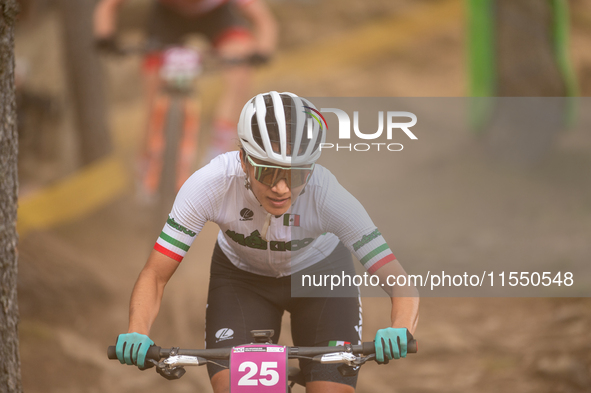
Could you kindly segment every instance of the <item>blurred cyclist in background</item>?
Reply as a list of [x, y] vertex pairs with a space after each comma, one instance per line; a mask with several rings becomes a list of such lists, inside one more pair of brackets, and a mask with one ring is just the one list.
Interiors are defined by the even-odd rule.
[[[219, 56], [225, 59], [241, 59], [250, 58], [251, 62], [225, 68], [223, 72], [225, 88], [214, 115], [212, 142], [206, 161], [233, 148], [232, 139], [236, 134], [236, 126], [242, 105], [250, 96], [250, 86], [252, 78], [252, 65], [266, 63], [274, 51], [277, 41], [277, 25], [271, 12], [262, 0], [152, 0], [154, 3], [147, 27], [148, 53], [145, 57], [143, 66], [148, 98], [150, 108], [158, 88], [158, 72], [162, 57], [161, 50], [167, 46], [181, 44], [186, 35], [196, 33], [204, 35], [212, 45]], [[120, 5], [126, 0], [99, 0], [94, 12], [94, 33], [99, 49], [117, 51], [115, 40], [117, 15]]]

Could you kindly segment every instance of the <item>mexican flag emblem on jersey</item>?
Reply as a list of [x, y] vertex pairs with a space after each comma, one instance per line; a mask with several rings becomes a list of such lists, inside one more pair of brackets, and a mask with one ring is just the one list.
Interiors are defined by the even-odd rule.
[[350, 342], [342, 341], [329, 341], [328, 347], [329, 346], [342, 346], [350, 344]]
[[299, 227], [300, 225], [300, 215], [296, 214], [284, 214], [284, 226], [295, 226]]

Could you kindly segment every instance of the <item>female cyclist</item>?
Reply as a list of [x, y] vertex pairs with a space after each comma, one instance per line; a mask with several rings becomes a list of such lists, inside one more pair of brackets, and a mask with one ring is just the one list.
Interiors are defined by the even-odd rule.
[[[317, 271], [353, 274], [351, 251], [371, 274], [377, 274], [384, 283], [386, 276], [406, 274], [361, 204], [342, 187], [328, 170], [315, 163], [321, 154], [320, 145], [325, 139], [325, 129], [315, 122], [308, 122], [313, 104], [291, 93], [272, 92], [257, 95], [244, 106], [237, 127], [242, 150], [220, 155], [190, 177], [180, 190], [166, 224], [136, 283], [131, 297], [129, 331], [117, 338], [117, 356], [121, 362], [144, 368], [147, 348], [154, 343], [147, 336], [158, 312], [164, 288], [206, 221], [216, 222], [221, 229], [213, 252], [206, 318], [206, 348], [229, 347], [250, 342], [250, 330], [271, 328], [280, 331], [282, 312], [290, 311], [292, 336], [296, 346], [327, 346], [331, 340], [358, 343], [361, 339], [361, 319], [359, 297], [293, 297], [292, 276], [308, 271]], [[402, 294], [390, 289], [392, 326], [378, 331], [375, 338], [377, 359], [380, 363], [406, 356], [406, 344], [415, 329], [418, 318], [418, 299], [415, 288]], [[354, 392], [357, 376], [341, 376], [336, 365], [322, 364], [301, 360], [300, 365], [305, 375], [307, 392]], [[229, 370], [207, 364], [214, 392], [226, 392], [229, 388]]]

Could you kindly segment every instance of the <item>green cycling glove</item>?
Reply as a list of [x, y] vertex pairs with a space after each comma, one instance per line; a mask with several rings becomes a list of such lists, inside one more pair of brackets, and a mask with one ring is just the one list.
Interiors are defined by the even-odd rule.
[[128, 333], [126, 334], [120, 334], [118, 337], [116, 347], [116, 355], [121, 364], [136, 365], [141, 369], [146, 368], [145, 361], [146, 355], [149, 347], [155, 343], [147, 336], [137, 333]]
[[380, 364], [387, 364], [392, 359], [398, 359], [407, 355], [407, 343], [414, 338], [407, 328], [385, 328], [377, 331], [375, 338], [375, 345], [376, 361]]

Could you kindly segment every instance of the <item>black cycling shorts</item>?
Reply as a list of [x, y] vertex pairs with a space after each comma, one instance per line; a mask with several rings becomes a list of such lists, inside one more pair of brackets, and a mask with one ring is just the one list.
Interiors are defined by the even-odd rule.
[[197, 15], [185, 15], [176, 10], [156, 1], [149, 18], [147, 29], [149, 45], [150, 49], [160, 49], [167, 46], [182, 44], [185, 37], [189, 34], [195, 33], [204, 35], [208, 40], [214, 44], [225, 34], [231, 31], [248, 32], [246, 20], [241, 16], [233, 3], [229, 2], [221, 5], [206, 13]]
[[[233, 265], [216, 242], [212, 260], [206, 317], [206, 348], [230, 347], [252, 342], [250, 330], [274, 329], [275, 334], [272, 339], [275, 344], [279, 337], [283, 312], [288, 311], [291, 315], [291, 332], [295, 346], [328, 346], [330, 341], [343, 341], [358, 345], [361, 337], [361, 306], [358, 297], [291, 297], [291, 276], [276, 278], [259, 275], [244, 271]], [[300, 367], [304, 374], [306, 382], [315, 381], [331, 381], [356, 387], [357, 376], [343, 377], [336, 368], [340, 365], [319, 364], [306, 359], [299, 359]], [[330, 256], [324, 260], [330, 262], [337, 259], [354, 269], [350, 252], [340, 243]], [[224, 368], [207, 363], [210, 378]], [[218, 363], [228, 366], [228, 361]]]

